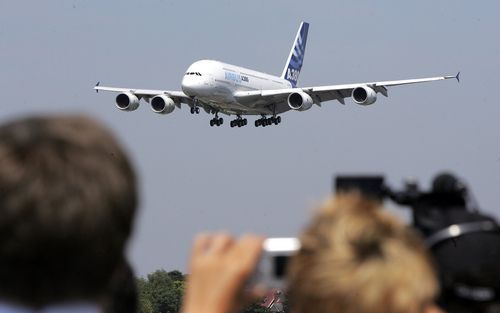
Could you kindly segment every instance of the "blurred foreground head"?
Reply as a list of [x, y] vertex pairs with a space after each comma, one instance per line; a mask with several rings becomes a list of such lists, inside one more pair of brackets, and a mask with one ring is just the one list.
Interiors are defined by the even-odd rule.
[[57, 116], [53, 117], [37, 117], [22, 119], [0, 126], [0, 300], [38, 307], [60, 302], [83, 301], [97, 301], [105, 290], [116, 266], [123, 261], [124, 247], [131, 231], [137, 200], [136, 178], [126, 155], [116, 140], [106, 128], [90, 118], [79, 116]]
[[438, 291], [438, 285], [428, 256], [422, 242], [412, 231], [379, 207], [380, 203], [371, 201], [362, 197], [358, 193], [341, 194], [324, 204], [300, 239], [302, 247], [297, 256], [292, 258], [289, 269], [289, 297], [295, 313], [327, 312], [360, 313], [378, 312], [391, 313], [421, 313], [431, 306]]

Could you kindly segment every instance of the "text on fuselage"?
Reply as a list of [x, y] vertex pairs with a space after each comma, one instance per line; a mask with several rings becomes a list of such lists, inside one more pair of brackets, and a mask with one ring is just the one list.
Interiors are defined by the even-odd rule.
[[226, 71], [225, 74], [225, 79], [231, 81], [238, 83], [245, 82], [249, 82], [249, 80], [248, 76], [241, 75], [236, 73]]

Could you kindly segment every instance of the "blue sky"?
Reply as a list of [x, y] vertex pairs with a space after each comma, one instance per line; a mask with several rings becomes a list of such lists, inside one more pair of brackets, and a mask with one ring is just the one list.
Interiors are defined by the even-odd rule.
[[[500, 218], [498, 195], [500, 183], [500, 148], [498, 90], [500, 66], [500, 43], [497, 38], [500, 27], [500, 3], [496, 1], [298, 1], [95, 1], [0, 1], [0, 85], [3, 91], [1, 120], [32, 114], [82, 112], [96, 117], [111, 127], [130, 152], [141, 179], [141, 209], [129, 254], [138, 273], [142, 275], [159, 268], [185, 270], [192, 237], [201, 230], [226, 230], [236, 234], [255, 232], [271, 236], [294, 236], [306, 222], [314, 204], [330, 194], [333, 174], [342, 173], [384, 173], [392, 186], [400, 186], [404, 177], [415, 176], [425, 188], [436, 171], [452, 170], [465, 179], [476, 196], [483, 211]], [[98, 81], [110, 86], [178, 90], [183, 73], [192, 62], [201, 59], [215, 59], [275, 74], [281, 73], [298, 26], [302, 19], [310, 23], [307, 49], [299, 86], [427, 77], [462, 72], [462, 82], [449, 81], [391, 88], [387, 99], [382, 97], [372, 106], [361, 107], [348, 100], [344, 106], [334, 101], [304, 112], [292, 112], [282, 115], [283, 123], [276, 127], [233, 129], [229, 127], [211, 128], [207, 114], [193, 116], [184, 108], [165, 116], [155, 115], [146, 104], [134, 112], [120, 112], [114, 107], [114, 94], [94, 93], [92, 87]]]

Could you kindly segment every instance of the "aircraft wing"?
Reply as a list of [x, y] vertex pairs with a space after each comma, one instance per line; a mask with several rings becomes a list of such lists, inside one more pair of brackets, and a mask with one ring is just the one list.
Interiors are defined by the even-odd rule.
[[[352, 92], [355, 88], [365, 86], [373, 89], [376, 93], [380, 93], [387, 97], [388, 95], [387, 87], [435, 81], [450, 79], [455, 78], [459, 82], [459, 73], [456, 75], [435, 77], [416, 79], [388, 81], [350, 84], [323, 86], [268, 90], [261, 90], [237, 92], [234, 96], [240, 101], [258, 101], [264, 105], [284, 101], [291, 93], [298, 92], [304, 92], [308, 94], [318, 106], [323, 102], [332, 100], [336, 100], [345, 105], [344, 99], [352, 96]], [[266, 101], [261, 101], [265, 99]]]
[[130, 93], [136, 95], [140, 99], [145, 99], [147, 102], [151, 98], [158, 95], [166, 95], [173, 99], [175, 102], [179, 102], [186, 103], [192, 105], [192, 99], [181, 91], [152, 90], [145, 89], [123, 88], [110, 87], [100, 86], [99, 83], [94, 87], [95, 92], [103, 91], [123, 93]]

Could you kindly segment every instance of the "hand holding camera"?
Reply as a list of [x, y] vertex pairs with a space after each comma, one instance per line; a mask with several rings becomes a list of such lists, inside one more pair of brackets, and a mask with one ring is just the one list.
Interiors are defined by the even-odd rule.
[[203, 234], [196, 238], [193, 246], [190, 267], [190, 274], [188, 280], [188, 287], [185, 294], [183, 313], [230, 313], [243, 304], [247, 297], [258, 296], [257, 291], [253, 294], [244, 294], [244, 288], [258, 261], [262, 251], [263, 238], [253, 235], [246, 235], [236, 239], [227, 234]]

